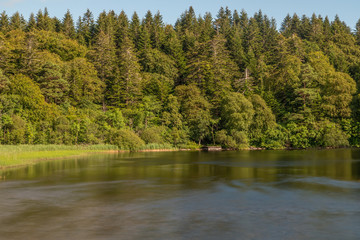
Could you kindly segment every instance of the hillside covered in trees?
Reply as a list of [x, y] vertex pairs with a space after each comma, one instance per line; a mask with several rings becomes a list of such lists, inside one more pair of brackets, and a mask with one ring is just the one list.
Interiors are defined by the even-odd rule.
[[25, 20], [19, 13], [9, 16], [3, 11], [0, 16], [0, 144], [93, 144], [106, 143], [119, 145], [123, 149], [135, 149], [146, 144], [160, 144], [178, 147], [200, 144], [216, 144], [235, 149], [254, 147], [273, 149], [288, 147], [298, 148], [356, 146], [360, 145], [360, 114], [359, 110], [360, 64], [360, 21], [355, 33], [337, 17], [332, 20], [318, 16], [288, 16], [284, 19], [279, 32], [275, 22], [260, 11], [250, 18], [245, 11], [231, 11], [227, 8], [221, 8], [216, 17], [207, 14], [198, 17], [191, 7], [182, 14], [174, 25], [164, 25], [161, 14], [148, 12], [142, 19], [135, 13], [128, 17], [125, 12], [103, 12], [96, 18], [89, 10], [75, 21], [69, 11], [60, 19], [50, 17], [46, 9]]

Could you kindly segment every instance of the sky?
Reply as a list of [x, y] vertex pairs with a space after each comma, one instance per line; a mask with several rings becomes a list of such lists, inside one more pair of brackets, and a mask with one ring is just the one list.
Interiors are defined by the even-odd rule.
[[91, 10], [96, 18], [101, 11], [106, 10], [114, 10], [117, 14], [123, 9], [130, 18], [135, 10], [142, 19], [148, 9], [155, 13], [159, 10], [163, 18], [164, 22], [168, 24], [174, 24], [183, 12], [191, 6], [193, 6], [197, 15], [203, 15], [208, 11], [215, 17], [221, 6], [226, 7], [227, 5], [231, 11], [236, 10], [241, 11], [243, 8], [250, 16], [261, 9], [263, 13], [276, 19], [278, 28], [287, 14], [293, 15], [295, 13], [299, 16], [306, 15], [310, 17], [313, 13], [319, 14], [323, 16], [328, 16], [332, 21], [337, 13], [341, 20], [346, 22], [348, 26], [354, 29], [356, 23], [360, 18], [360, 0], [300, 0], [302, 1], [294, 0], [179, 0], [175, 1], [169, 0], [71, 0], [0, 0], [0, 12], [5, 11], [10, 15], [18, 11], [27, 19], [32, 11], [35, 15], [39, 10], [47, 6], [50, 16], [62, 19], [68, 8], [72, 14], [75, 21], [86, 12], [87, 8]]

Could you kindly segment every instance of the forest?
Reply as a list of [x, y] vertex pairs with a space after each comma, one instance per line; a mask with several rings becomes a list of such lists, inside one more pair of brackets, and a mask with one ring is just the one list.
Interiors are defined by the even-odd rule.
[[134, 150], [148, 146], [163, 148], [196, 148], [202, 145], [218, 145], [232, 149], [243, 149], [256, 148], [268, 149], [360, 146], [360, 20], [354, 31], [336, 16], [334, 20], [314, 14], [310, 16], [287, 15], [278, 28], [276, 21], [259, 11], [250, 17], [246, 12], [221, 8], [215, 17], [208, 13], [199, 17], [191, 7], [182, 13], [174, 25], [165, 24], [160, 13], [147, 12], [141, 19], [135, 11], [130, 17], [124, 12], [104, 11], [95, 17], [90, 10], [75, 20], [69, 10], [62, 19], [50, 16], [46, 8], [26, 19], [18, 12], [10, 16], [4, 10], [0, 16], [0, 145], [29, 144], [60, 144], [71, 145], [94, 144], [113, 144], [122, 149]]

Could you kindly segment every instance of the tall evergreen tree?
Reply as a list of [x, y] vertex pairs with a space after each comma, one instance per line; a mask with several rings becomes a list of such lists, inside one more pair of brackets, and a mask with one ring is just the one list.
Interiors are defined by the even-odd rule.
[[[90, 54], [91, 59], [98, 73], [99, 79], [106, 85], [105, 94], [106, 98], [110, 98], [111, 89], [113, 82], [116, 79], [119, 72], [117, 65], [117, 61], [116, 50], [114, 40], [109, 34], [106, 34], [102, 31], [98, 33], [97, 38], [93, 46], [93, 50]], [[103, 107], [105, 107], [105, 98], [103, 100]]]
[[135, 45], [136, 49], [139, 49], [140, 31], [141, 31], [140, 20], [136, 12], [134, 12], [132, 16], [131, 22], [129, 28], [129, 34], [131, 38]]
[[140, 99], [141, 95], [141, 83], [142, 79], [140, 73], [140, 66], [138, 60], [134, 51], [134, 47], [132, 41], [126, 36], [119, 50], [119, 70], [120, 74], [118, 78], [112, 83], [111, 88], [111, 93], [112, 93], [110, 98], [113, 103], [118, 106], [125, 106], [127, 107], [133, 105]]
[[18, 30], [24, 30], [26, 25], [26, 22], [22, 15], [19, 14], [19, 12], [17, 12], [13, 14], [10, 19], [10, 29], [13, 30], [17, 29]]
[[153, 23], [151, 29], [151, 40], [153, 48], [160, 49], [162, 46], [164, 42], [164, 24], [160, 12], [158, 12], [154, 15], [153, 19]]
[[36, 27], [36, 22], [35, 15], [32, 13], [31, 13], [26, 27], [26, 31], [30, 32], [31, 31], [35, 29]]
[[5, 33], [9, 31], [9, 20], [8, 16], [5, 11], [3, 11], [0, 16], [0, 31], [3, 33]]
[[77, 32], [78, 38], [82, 43], [82, 39], [86, 44], [88, 46], [90, 46], [93, 40], [93, 37], [95, 33], [95, 27], [94, 18], [92, 13], [88, 8], [85, 14], [84, 12], [84, 14], [82, 18], [80, 16], [77, 25]]
[[62, 21], [62, 25], [61, 29], [64, 35], [70, 38], [74, 38], [75, 36], [75, 31], [74, 22], [71, 14], [69, 10], [68, 9]]
[[123, 12], [122, 10], [117, 19], [116, 26], [116, 44], [118, 48], [120, 47], [124, 39], [128, 37], [129, 31], [129, 21], [124, 11]]

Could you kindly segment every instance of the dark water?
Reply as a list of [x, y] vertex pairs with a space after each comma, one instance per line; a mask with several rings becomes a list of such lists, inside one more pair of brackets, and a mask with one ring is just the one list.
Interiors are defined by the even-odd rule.
[[91, 157], [40, 163], [30, 167], [0, 172], [0, 239], [190, 239], [316, 239], [337, 240], [360, 239], [360, 150], [341, 150], [297, 151], [219, 152], [212, 153], [198, 152], [146, 153], [127, 154], [95, 155]]

